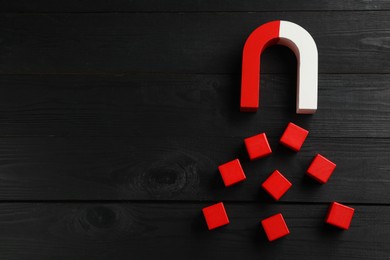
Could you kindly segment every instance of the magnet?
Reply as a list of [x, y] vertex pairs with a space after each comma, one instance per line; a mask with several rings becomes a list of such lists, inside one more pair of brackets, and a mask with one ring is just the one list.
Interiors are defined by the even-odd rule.
[[257, 111], [259, 105], [260, 87], [260, 57], [263, 51], [270, 45], [278, 44], [286, 46], [292, 50], [295, 54], [297, 59], [297, 88], [296, 113], [301, 114], [311, 114], [315, 113], [317, 109], [318, 89], [318, 53], [316, 43], [310, 34], [302, 27], [294, 23], [280, 20], [276, 20], [263, 24], [251, 33], [245, 43], [243, 51], [241, 90], [241, 98], [240, 109], [244, 112], [253, 112]]

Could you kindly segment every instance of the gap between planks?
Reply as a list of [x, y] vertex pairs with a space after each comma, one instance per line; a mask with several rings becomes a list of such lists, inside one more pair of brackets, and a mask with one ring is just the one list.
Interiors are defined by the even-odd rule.
[[[0, 204], [21, 203], [32, 203], [59, 204], [211, 204], [221, 202], [220, 200], [155, 200], [89, 200], [83, 199], [81, 200], [0, 200]], [[222, 200], [223, 203], [234, 204], [250, 204], [273, 205], [327, 205], [334, 201], [324, 202], [310, 202], [288, 201], [266, 202], [248, 201], [226, 200]], [[390, 206], [390, 203], [365, 203], [349, 202], [344, 204], [359, 206], [383, 206], [385, 207]], [[343, 201], [339, 201], [337, 202], [344, 203]]]

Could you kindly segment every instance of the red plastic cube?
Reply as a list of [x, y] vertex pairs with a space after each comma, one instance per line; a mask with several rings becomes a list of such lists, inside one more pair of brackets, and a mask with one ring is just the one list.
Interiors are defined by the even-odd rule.
[[202, 209], [209, 231], [210, 230], [229, 224], [229, 220], [222, 202], [206, 207]]
[[219, 166], [218, 168], [223, 180], [225, 186], [228, 187], [240, 182], [245, 181], [246, 177], [242, 168], [239, 160], [237, 159], [236, 159]]
[[265, 133], [263, 133], [244, 139], [244, 141], [250, 160], [254, 160], [271, 154], [272, 152]]
[[275, 170], [262, 184], [262, 188], [268, 193], [276, 200], [279, 200], [287, 191], [292, 185], [278, 170]]
[[330, 224], [345, 230], [349, 229], [350, 224], [353, 216], [354, 214], [354, 209], [336, 202], [333, 202], [329, 208], [329, 210], [326, 219], [326, 223]]
[[263, 227], [267, 236], [269, 241], [273, 241], [280, 238], [290, 234], [290, 232], [281, 213], [272, 216], [261, 221]]
[[319, 182], [323, 184], [327, 182], [336, 167], [336, 164], [319, 154], [317, 154], [314, 158], [309, 167], [307, 170], [307, 175], [311, 177]]
[[280, 140], [280, 143], [286, 146], [295, 151], [299, 151], [301, 148], [309, 132], [306, 130], [290, 122], [284, 132]]

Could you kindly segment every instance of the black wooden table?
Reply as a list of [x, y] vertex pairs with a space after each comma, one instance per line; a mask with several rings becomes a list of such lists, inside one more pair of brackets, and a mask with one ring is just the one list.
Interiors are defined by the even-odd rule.
[[[62, 1], [40, 0], [0, 0], [0, 259], [276, 259], [343, 259], [347, 258], [378, 259], [390, 258], [390, 1], [331, 1], [275, 0], [217, 1], [72, 0]], [[307, 29], [316, 41], [319, 52], [319, 109], [315, 115], [295, 115], [296, 59], [291, 50], [279, 46], [271, 47], [262, 55], [261, 104], [256, 114], [239, 112], [239, 101], [242, 49], [247, 36], [259, 25], [274, 19], [290, 20]], [[315, 153], [321, 153], [337, 163], [337, 168], [327, 184], [321, 186], [305, 176], [305, 171]], [[349, 231], [340, 231], [323, 223], [329, 205], [334, 200], [355, 208], [355, 215]], [[259, 185], [276, 167], [293, 183], [292, 189], [278, 202], [273, 202]], [[274, 152], [270, 157], [250, 163], [243, 144], [243, 138], [266, 131]], [[300, 153], [294, 153], [278, 144], [278, 139], [290, 120], [311, 131]], [[291, 235], [269, 244], [259, 220], [279, 212], [283, 214], [291, 231]], [[216, 166], [239, 157], [248, 176], [244, 183], [225, 189]], [[209, 232], [200, 209], [219, 201], [224, 202], [231, 221], [228, 226]]]

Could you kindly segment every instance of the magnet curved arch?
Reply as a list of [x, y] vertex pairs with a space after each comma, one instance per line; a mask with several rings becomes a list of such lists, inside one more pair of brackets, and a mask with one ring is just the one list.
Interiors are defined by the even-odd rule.
[[256, 112], [259, 106], [260, 88], [260, 57], [262, 52], [270, 45], [279, 44], [289, 47], [294, 53], [297, 59], [297, 90], [296, 113], [301, 114], [312, 114], [316, 112], [318, 100], [318, 54], [317, 47], [313, 38], [303, 27], [291, 22], [278, 20], [263, 24], [252, 32], [246, 41], [243, 52], [240, 109], [245, 112]]

